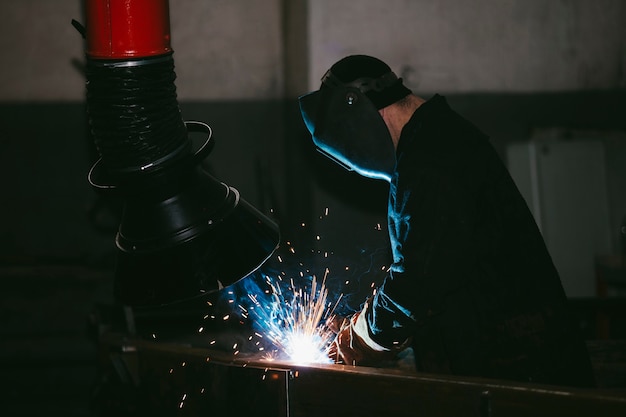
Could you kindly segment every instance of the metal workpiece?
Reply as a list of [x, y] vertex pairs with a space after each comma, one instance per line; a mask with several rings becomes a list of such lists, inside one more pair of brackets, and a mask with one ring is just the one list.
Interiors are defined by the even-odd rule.
[[[563, 413], [569, 416], [623, 416], [626, 411], [626, 396], [617, 391], [594, 389], [576, 389], [543, 385], [515, 383], [508, 381], [417, 373], [400, 369], [378, 368], [332, 364], [317, 364], [301, 365], [290, 362], [265, 360], [262, 355], [216, 350], [180, 343], [134, 338], [122, 334], [103, 334], [99, 346], [102, 369], [107, 381], [100, 392], [122, 391], [132, 403], [125, 406], [157, 415], [213, 415], [221, 412], [225, 415], [286, 416], [359, 416], [390, 415], [395, 417], [410, 416], [551, 416]], [[96, 404], [100, 407], [111, 406], [109, 397], [104, 396]]]

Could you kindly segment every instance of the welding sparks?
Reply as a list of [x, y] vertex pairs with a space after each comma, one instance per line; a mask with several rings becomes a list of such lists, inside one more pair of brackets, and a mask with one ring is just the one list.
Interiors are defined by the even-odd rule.
[[[328, 351], [335, 337], [331, 324], [335, 324], [335, 309], [341, 314], [357, 311], [360, 306], [349, 305], [354, 301], [360, 303], [360, 292], [365, 298], [371, 290], [366, 283], [360, 284], [363, 278], [373, 273], [378, 275], [387, 267], [373, 268], [376, 258], [383, 256], [388, 260], [386, 251], [377, 248], [370, 254], [367, 248], [359, 248], [359, 257], [368, 256], [371, 263], [361, 268], [345, 264], [343, 258], [337, 260], [335, 251], [320, 247], [311, 248], [311, 253], [318, 254], [325, 264], [331, 262], [333, 270], [344, 277], [331, 277], [328, 281], [332, 289], [330, 298], [326, 283], [330, 268], [325, 268], [322, 281], [317, 279], [315, 269], [311, 270], [305, 266], [308, 250], [297, 250], [290, 240], [286, 240], [281, 247], [282, 252], [275, 255], [274, 263], [270, 262], [244, 280], [234, 286], [234, 290], [224, 292], [224, 298], [220, 298], [220, 308], [225, 308], [226, 312], [205, 315], [213, 319], [227, 321], [239, 317], [241, 325], [248, 320], [254, 329], [254, 333], [246, 336], [247, 342], [238, 346], [226, 345], [225, 349], [231, 346], [233, 354], [250, 350], [257, 353], [261, 352], [266, 361], [283, 360], [304, 364], [309, 363], [333, 363], [328, 357]], [[313, 234], [316, 244], [333, 243], [321, 234]], [[338, 281], [351, 286], [345, 298]], [[377, 239], [381, 239], [379, 232], [382, 228], [379, 223], [374, 229]], [[329, 215], [329, 209], [325, 208], [320, 220]], [[308, 223], [300, 222], [300, 227], [310, 227]], [[335, 283], [332, 278], [339, 278]]]
[[262, 304], [255, 295], [250, 294], [249, 297], [254, 304], [254, 308], [249, 308], [256, 319], [256, 323], [263, 333], [279, 351], [268, 355], [268, 359], [283, 358], [300, 364], [313, 363], [331, 363], [327, 353], [329, 347], [334, 338], [334, 334], [328, 325], [333, 316], [335, 307], [331, 307], [327, 302], [328, 291], [325, 285], [328, 269], [326, 269], [319, 289], [316, 277], [313, 275], [310, 291], [306, 292], [301, 288], [296, 288], [292, 281], [289, 295], [284, 295], [279, 285], [274, 284], [268, 276], [266, 280], [271, 289], [271, 302]]

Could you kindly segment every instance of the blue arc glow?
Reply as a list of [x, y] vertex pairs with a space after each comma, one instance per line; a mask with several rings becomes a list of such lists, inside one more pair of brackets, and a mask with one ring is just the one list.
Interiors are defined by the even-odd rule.
[[326, 269], [323, 281], [318, 289], [316, 276], [312, 278], [310, 291], [306, 291], [293, 285], [293, 280], [288, 294], [283, 294], [280, 286], [272, 282], [270, 278], [266, 276], [266, 281], [270, 288], [270, 301], [261, 303], [256, 295], [252, 294], [247, 295], [253, 303], [249, 310], [249, 317], [254, 320], [254, 324], [258, 331], [275, 346], [276, 350], [272, 359], [283, 359], [301, 364], [316, 363], [332, 363], [327, 352], [335, 336], [328, 324], [333, 317], [334, 307], [327, 303], [328, 292], [325, 286], [325, 282], [328, 271]]

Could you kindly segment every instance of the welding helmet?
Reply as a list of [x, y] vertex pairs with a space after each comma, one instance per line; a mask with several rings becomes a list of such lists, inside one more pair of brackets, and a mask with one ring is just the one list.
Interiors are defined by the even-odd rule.
[[323, 77], [320, 89], [299, 98], [301, 115], [318, 151], [345, 168], [366, 177], [390, 181], [396, 162], [395, 149], [388, 129], [378, 110], [396, 102], [411, 93], [385, 63], [375, 58], [363, 55], [353, 55], [342, 59], [332, 66]]

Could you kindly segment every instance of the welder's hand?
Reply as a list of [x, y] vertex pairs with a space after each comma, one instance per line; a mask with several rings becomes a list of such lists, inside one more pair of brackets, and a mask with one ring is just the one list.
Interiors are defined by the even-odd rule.
[[336, 336], [339, 332], [349, 322], [349, 318], [334, 314], [328, 318], [325, 324], [327, 329], [328, 329]]
[[364, 337], [358, 334], [356, 323], [362, 312], [358, 312], [344, 322], [335, 339], [329, 349], [328, 356], [336, 363], [341, 363], [349, 365], [373, 365], [394, 358], [396, 351], [386, 350], [379, 350], [385, 348], [379, 347], [377, 349], [369, 345], [364, 339]]

